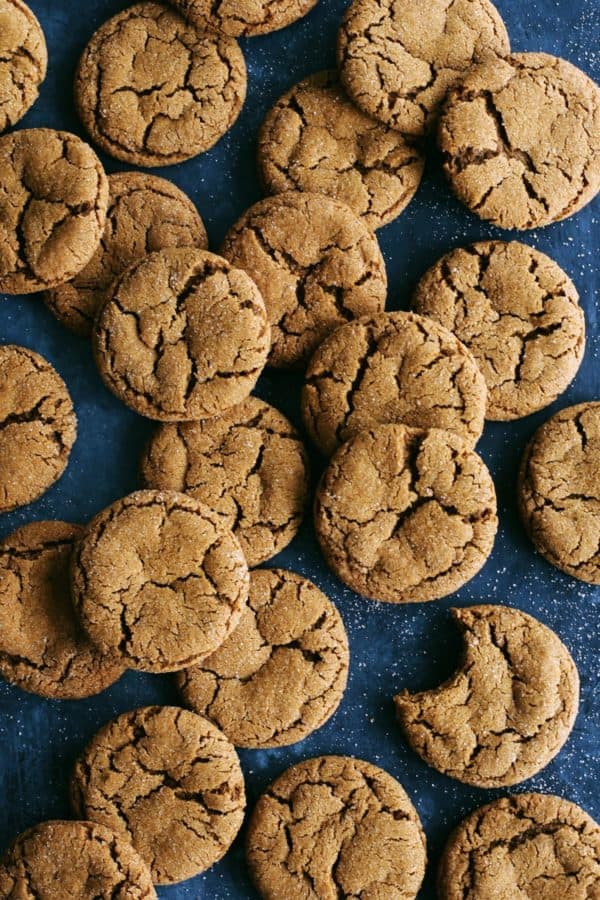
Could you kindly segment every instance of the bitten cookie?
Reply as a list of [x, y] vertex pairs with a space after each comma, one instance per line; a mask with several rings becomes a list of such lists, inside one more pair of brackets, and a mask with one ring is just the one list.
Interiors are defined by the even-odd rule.
[[529, 615], [505, 606], [484, 605], [450, 610], [463, 635], [466, 648], [460, 668], [455, 675], [437, 689], [411, 694], [404, 690], [394, 698], [399, 720], [409, 744], [429, 765], [449, 776], [480, 788], [495, 788], [519, 783], [539, 772], [557, 755], [571, 732], [578, 709], [579, 677], [571, 655], [553, 631]]
[[29, 7], [21, 0], [0, 0], [0, 132], [15, 124], [22, 118], [38, 97], [40, 86], [46, 76], [47, 64], [47, 48], [43, 32], [39, 22]]
[[252, 37], [272, 32], [284, 28], [307, 14], [319, 0], [222, 0], [216, 3], [209, 0], [169, 0], [196, 28], [204, 29], [208, 26], [226, 34], [236, 37]]
[[376, 238], [347, 205], [323, 195], [290, 191], [262, 201], [250, 208], [226, 235], [221, 254], [235, 266], [247, 272], [257, 285], [265, 302], [271, 327], [272, 343], [268, 364], [279, 367], [298, 366], [304, 364], [324, 338], [337, 327], [350, 319], [383, 311], [387, 292], [387, 278], [385, 264]]

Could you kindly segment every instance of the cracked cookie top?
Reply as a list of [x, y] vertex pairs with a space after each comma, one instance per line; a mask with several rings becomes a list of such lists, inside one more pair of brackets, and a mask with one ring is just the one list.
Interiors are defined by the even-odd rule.
[[258, 289], [248, 275], [214, 254], [194, 249], [172, 248], [150, 254], [127, 269], [114, 283], [96, 323], [94, 337], [94, 353], [101, 376], [111, 391], [133, 410], [149, 418], [166, 421], [188, 421], [215, 416], [246, 399], [255, 385], [267, 359], [270, 343], [270, 333], [265, 307]]
[[178, 492], [137, 491], [116, 502], [93, 518], [75, 549], [72, 564], [73, 601], [89, 638], [105, 653], [116, 656], [129, 668], [153, 672], [175, 671], [194, 664], [217, 648], [237, 625], [247, 599], [249, 578], [247, 565], [238, 542], [216, 514], [191, 497]]
[[205, 718], [180, 708], [152, 706], [124, 713], [103, 727], [92, 740], [76, 764], [71, 781], [71, 799], [77, 816], [85, 816], [112, 829], [120, 837], [128, 840], [150, 868], [153, 881], [158, 884], [172, 884], [195, 876], [210, 867], [226, 853], [241, 827], [245, 806], [244, 780], [237, 755], [232, 745], [218, 729]]
[[324, 756], [297, 763], [277, 778], [260, 798], [250, 820], [247, 837], [247, 857], [252, 876], [262, 897], [268, 900], [296, 897], [397, 897], [403, 900], [415, 900], [423, 878], [426, 861], [425, 837], [417, 814], [402, 786], [386, 772], [368, 762], [349, 757]]
[[421, 135], [431, 128], [446, 93], [476, 62], [488, 56], [503, 55], [509, 52], [509, 39], [503, 22], [490, 0], [428, 0], [427, 4], [415, 0], [355, 0], [346, 12], [338, 36], [338, 61], [344, 86], [352, 98], [366, 113], [406, 134]]
[[517, 53], [503, 60], [488, 61], [474, 68], [449, 95], [440, 122], [438, 138], [444, 158], [444, 169], [457, 196], [474, 213], [502, 228], [526, 229], [548, 225], [574, 214], [592, 200], [600, 188], [600, 90], [588, 76], [567, 61], [542, 53]]
[[75, 79], [75, 101], [83, 124], [95, 142], [112, 157], [140, 166], [166, 166], [187, 160], [209, 149], [232, 127], [242, 108], [246, 93], [246, 68], [242, 53], [235, 39], [213, 31], [198, 31], [175, 11], [159, 3], [143, 2], [132, 6], [108, 20], [92, 37], [81, 58]]
[[579, 677], [571, 655], [553, 631], [529, 615], [505, 606], [484, 605], [450, 610], [463, 633], [465, 650], [461, 666], [454, 676], [438, 688], [413, 694], [403, 691], [394, 698], [399, 720], [410, 746], [432, 767], [457, 780], [482, 788], [495, 788], [519, 783], [539, 772], [557, 755], [571, 732], [578, 709]]
[[307, 14], [319, 0], [215, 0], [169, 0], [196, 28], [204, 29], [208, 26], [234, 37], [250, 37], [269, 33], [284, 28]]
[[0, 0], [0, 133], [20, 120], [37, 99], [40, 86], [46, 76], [47, 64], [47, 49], [43, 31], [36, 17], [28, 6], [21, 0]]
[[421, 181], [424, 165], [423, 153], [400, 133], [375, 121], [353, 105], [340, 86], [336, 71], [325, 71], [306, 78], [284, 94], [267, 115], [260, 131], [258, 157], [260, 174], [267, 191], [271, 194], [294, 190], [325, 194], [344, 202], [363, 220], [369, 229], [374, 230], [395, 219], [411, 201]]
[[383, 425], [360, 433], [342, 446], [333, 457], [321, 480], [315, 500], [315, 528], [326, 561], [337, 576], [356, 592], [371, 599], [397, 603], [420, 602], [438, 599], [456, 591], [481, 569], [492, 549], [497, 528], [496, 497], [492, 479], [482, 459], [455, 434], [437, 429], [428, 431], [397, 425]]
[[488, 391], [486, 419], [509, 420], [528, 415], [552, 403], [568, 386], [578, 371], [585, 350], [585, 319], [574, 284], [557, 263], [542, 253], [522, 243], [489, 241], [454, 250], [440, 259], [421, 279], [412, 301], [416, 312], [434, 319], [454, 333], [473, 354], [485, 379]]

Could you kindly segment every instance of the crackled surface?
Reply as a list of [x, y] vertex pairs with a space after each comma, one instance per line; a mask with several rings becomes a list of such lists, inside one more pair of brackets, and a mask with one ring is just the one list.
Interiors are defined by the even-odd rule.
[[315, 528], [325, 559], [336, 575], [356, 592], [372, 599], [399, 603], [428, 601], [446, 596], [459, 588], [478, 572], [491, 552], [497, 528], [496, 500], [493, 482], [483, 460], [456, 435], [436, 429], [428, 431], [396, 425], [386, 425], [361, 432], [341, 447], [333, 457], [320, 483], [315, 502]]
[[47, 62], [47, 49], [43, 32], [37, 19], [29, 7], [21, 0], [0, 0], [0, 132], [17, 123], [37, 99], [40, 86], [46, 76]]
[[529, 900], [596, 900], [600, 880], [600, 828], [586, 813], [572, 802], [552, 795], [529, 793], [501, 799], [476, 810], [456, 829], [446, 847], [439, 869], [438, 889], [441, 900], [496, 900], [500, 897], [521, 898]]
[[567, 649], [554, 632], [529, 615], [509, 607], [484, 605], [452, 610], [452, 615], [463, 633], [465, 650], [461, 666], [453, 677], [436, 689], [413, 694], [403, 691], [394, 698], [399, 720], [409, 744], [429, 765], [458, 780], [484, 789], [517, 784], [544, 768], [563, 746], [573, 726], [578, 707], [579, 679], [575, 665]]
[[553, 565], [572, 576], [593, 584], [600, 584], [600, 485], [598, 463], [600, 456], [600, 402], [589, 402], [566, 408], [555, 415], [538, 429], [524, 454], [519, 477], [519, 500], [521, 515], [526, 528], [538, 551]]
[[422, 177], [424, 162], [421, 151], [399, 133], [377, 122], [356, 108], [343, 92], [335, 72], [327, 71], [312, 76], [297, 84], [281, 98], [267, 115], [260, 131], [258, 157], [260, 174], [268, 192], [273, 193], [296, 190], [326, 194], [344, 202], [360, 216], [372, 231], [396, 218], [413, 198]]
[[222, 733], [205, 718], [179, 708], [154, 706], [122, 714], [99, 731], [76, 764], [71, 781], [71, 798], [76, 813], [110, 828], [120, 837], [128, 840], [150, 868], [154, 883], [169, 884], [193, 877], [211, 866], [227, 852], [243, 821], [245, 802], [244, 780], [235, 750]]
[[258, 290], [248, 275], [216, 255], [193, 249], [172, 248], [151, 254], [130, 267], [115, 281], [95, 326], [94, 351], [100, 373], [109, 389], [136, 412], [153, 419], [168, 421], [194, 420], [214, 416], [241, 402], [250, 394], [266, 362], [270, 344], [270, 331], [263, 301]]
[[92, 37], [81, 58], [75, 80], [75, 98], [79, 114], [91, 137], [110, 155], [135, 165], [163, 166], [180, 162], [208, 150], [235, 122], [244, 103], [246, 92], [246, 68], [240, 48], [234, 39], [212, 31], [198, 31], [173, 10], [159, 3], [143, 2], [130, 7], [107, 21]]
[[342, 326], [321, 344], [309, 363], [302, 395], [302, 410], [306, 427], [311, 437], [324, 454], [329, 455], [342, 443], [362, 430], [377, 424], [400, 423], [415, 427], [447, 429], [460, 435], [469, 445], [474, 445], [482, 434], [486, 404], [486, 385], [473, 356], [449, 331], [433, 321], [414, 314], [395, 312], [361, 319]]
[[17, 131], [0, 138], [0, 292], [12, 294], [26, 294], [57, 285], [72, 278], [85, 267], [96, 250], [104, 227], [108, 202], [108, 180], [96, 155], [88, 145], [72, 134], [41, 128]]
[[279, 411], [256, 397], [251, 397], [223, 415], [199, 422], [161, 426], [152, 437], [141, 460], [141, 475], [145, 487], [183, 492], [206, 504], [237, 537], [249, 565], [254, 566], [269, 559], [290, 543], [300, 527], [309, 494], [309, 468], [307, 456], [297, 431]]
[[306, 15], [316, 4], [319, 0], [169, 0], [192, 24], [201, 29], [209, 26], [234, 37], [241, 36], [249, 37], [269, 33], [285, 27]]
[[247, 838], [247, 856], [250, 869], [261, 896], [268, 900], [296, 897], [308, 900], [335, 900], [340, 897], [355, 898], [395, 897], [399, 900], [414, 900], [423, 879], [426, 860], [425, 839], [418, 816], [402, 786], [385, 771], [367, 762], [349, 757], [326, 756], [307, 760], [291, 767], [276, 780], [260, 798], [251, 817]]
[[231, 532], [224, 527], [219, 517], [193, 498], [176, 492], [138, 491], [114, 503], [93, 519], [74, 552], [72, 571], [73, 599], [85, 629], [92, 640], [103, 652], [118, 656], [128, 667], [152, 672], [173, 671], [194, 664], [218, 647], [238, 623], [248, 596], [248, 569], [239, 544]]
[[572, 215], [593, 199], [600, 187], [600, 90], [583, 72], [564, 60], [543, 53], [519, 53], [502, 60], [489, 61], [474, 68], [449, 96], [440, 122], [439, 143], [445, 158], [444, 167], [456, 195], [478, 216], [503, 228], [527, 229], [546, 225]]
[[451, 252], [439, 260], [424, 276], [417, 287], [413, 300], [416, 312], [434, 319], [454, 333], [472, 352], [485, 379], [488, 391], [486, 417], [493, 420], [509, 420], [528, 415], [552, 403], [568, 386], [579, 369], [585, 349], [585, 322], [577, 291], [572, 281], [552, 259], [529, 246], [516, 242], [491, 241], [478, 243]]

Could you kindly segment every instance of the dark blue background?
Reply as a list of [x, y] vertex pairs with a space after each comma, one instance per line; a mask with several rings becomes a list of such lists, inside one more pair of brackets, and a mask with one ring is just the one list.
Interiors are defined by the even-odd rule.
[[[588, 341], [584, 364], [568, 392], [549, 410], [512, 424], [487, 424], [479, 449], [493, 473], [499, 497], [500, 529], [493, 554], [484, 570], [459, 593], [442, 601], [403, 608], [364, 600], [346, 589], [326, 570], [309, 524], [276, 562], [309, 576], [337, 602], [349, 632], [352, 656], [348, 689], [339, 711], [327, 725], [300, 744], [282, 750], [241, 752], [250, 805], [272, 778], [298, 759], [324, 753], [353, 754], [383, 766], [402, 782], [418, 809], [427, 834], [431, 864], [421, 898], [433, 898], [433, 865], [450, 830], [466, 813], [499, 793], [464, 787], [427, 767], [404, 745], [394, 719], [391, 695], [402, 688], [431, 688], [455, 668], [460, 646], [447, 614], [450, 606], [482, 602], [508, 603], [531, 613], [556, 630], [573, 653], [582, 678], [581, 707], [573, 734], [559, 756], [540, 775], [515, 789], [553, 792], [572, 799], [600, 820], [600, 701], [595, 693], [600, 659], [598, 628], [600, 590], [563, 576], [535, 554], [516, 516], [515, 483], [520, 453], [533, 430], [559, 407], [600, 397], [600, 354], [597, 305], [598, 201], [567, 221], [520, 237], [555, 258], [575, 280], [587, 315]], [[19, 343], [37, 350], [54, 364], [71, 389], [79, 419], [79, 434], [66, 475], [40, 501], [0, 518], [0, 535], [32, 519], [59, 518], [83, 523], [107, 504], [137, 487], [136, 461], [153, 425], [127, 410], [102, 387], [86, 342], [74, 337], [55, 322], [38, 297], [0, 300], [0, 341]], [[177, 702], [170, 678], [129, 673], [112, 689], [86, 702], [47, 702], [0, 683], [0, 847], [38, 820], [69, 815], [65, 789], [73, 761], [93, 733], [112, 716], [140, 704]], [[282, 92], [302, 77], [335, 63], [335, 34], [346, 0], [321, 0], [316, 9], [301, 22], [277, 34], [243, 41], [249, 76], [248, 100], [236, 126], [210, 153], [162, 172], [190, 194], [207, 224], [212, 249], [217, 250], [228, 226], [261, 195], [255, 173], [255, 133], [265, 113]], [[451, 197], [431, 148], [425, 179], [414, 201], [400, 218], [378, 233], [389, 270], [389, 309], [405, 309], [416, 280], [443, 252], [472, 240], [509, 236], [480, 222]], [[50, 57], [49, 72], [38, 102], [20, 125], [62, 128], [82, 134], [71, 100], [72, 74], [79, 54], [96, 27], [124, 5], [117, 0], [30, 0], [47, 36]], [[515, 50], [542, 50], [565, 57], [599, 80], [600, 6], [596, 0], [498, 0]], [[164, 898], [254, 898], [244, 865], [240, 839], [224, 861], [202, 877], [158, 892]], [[258, 393], [281, 408], [298, 424], [299, 378], [269, 372], [260, 379]], [[127, 168], [104, 157], [108, 172]]]

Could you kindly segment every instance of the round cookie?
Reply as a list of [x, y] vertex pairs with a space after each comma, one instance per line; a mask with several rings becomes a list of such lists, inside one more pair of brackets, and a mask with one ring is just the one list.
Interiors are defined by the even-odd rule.
[[403, 691], [394, 698], [398, 717], [408, 743], [430, 766], [459, 781], [482, 788], [494, 788], [517, 784], [539, 772], [557, 755], [571, 732], [578, 709], [579, 677], [571, 655], [554, 632], [531, 616], [506, 606], [483, 605], [450, 610], [464, 637], [465, 652], [457, 673], [438, 688], [413, 694]]
[[390, 222], [400, 214], [412, 199], [420, 183], [424, 167], [424, 159], [420, 150], [401, 134], [377, 122], [356, 108], [345, 95], [334, 71], [325, 71], [306, 78], [283, 95], [267, 115], [260, 130], [258, 156], [260, 176], [268, 193], [276, 193], [295, 190], [325, 194], [345, 203], [361, 218], [369, 229], [374, 230]]
[[29, 7], [21, 0], [0, 0], [0, 133], [20, 120], [37, 99], [40, 86], [46, 76], [47, 64], [47, 49], [44, 34], [38, 20]]
[[255, 396], [250, 398], [222, 415], [199, 422], [163, 425], [153, 435], [141, 460], [141, 476], [145, 487], [163, 490], [176, 490], [190, 495], [207, 505], [237, 537], [249, 566], [256, 566], [280, 552], [296, 535], [304, 515], [309, 493], [309, 466], [307, 456], [297, 431], [279, 411]]
[[119, 657], [129, 668], [152, 672], [175, 671], [194, 664], [220, 646], [240, 620], [248, 596], [249, 578], [247, 565], [238, 542], [216, 514], [189, 496], [174, 492], [138, 491], [116, 502], [93, 518], [75, 549], [72, 562], [72, 591], [74, 604], [89, 637], [104, 653]]
[[473, 354], [485, 379], [488, 391], [486, 418], [493, 420], [510, 420], [528, 415], [550, 404], [567, 388], [579, 369], [585, 349], [585, 319], [574, 284], [556, 262], [533, 248], [518, 242], [487, 241], [454, 250], [443, 257], [422, 277], [412, 300], [416, 312], [434, 319], [453, 332]]
[[146, 173], [127, 172], [109, 175], [109, 202], [106, 224], [99, 247], [90, 262], [72, 281], [45, 293], [44, 301], [53, 313], [67, 328], [83, 337], [90, 337], [94, 320], [112, 283], [128, 266], [149, 253], [169, 247], [194, 247], [205, 250], [208, 246], [205, 228], [192, 201], [175, 185], [166, 180]]
[[455, 830], [446, 846], [439, 868], [438, 893], [440, 900], [496, 900], [500, 897], [524, 897], [540, 900], [583, 900], [596, 897], [600, 876], [600, 827], [583, 810], [570, 801], [552, 795], [526, 793], [497, 800], [474, 811]]
[[0, 292], [12, 294], [27, 294], [55, 286], [71, 279], [85, 267], [97, 249], [105, 224], [108, 201], [108, 181], [100, 162], [92, 149], [75, 135], [43, 128], [15, 131], [0, 138]]
[[114, 283], [95, 325], [93, 348], [99, 371], [107, 387], [131, 409], [151, 419], [167, 421], [189, 421], [215, 416], [246, 399], [254, 387], [266, 362], [270, 345], [270, 332], [264, 303], [257, 288], [248, 275], [214, 254], [189, 248], [172, 248], [150, 254], [127, 269]]
[[75, 102], [83, 124], [94, 141], [110, 156], [138, 166], [165, 166], [181, 162], [209, 150], [235, 123], [245, 101], [247, 75], [243, 56], [236, 40], [213, 31], [198, 31], [175, 11], [159, 3], [143, 2], [134, 5], [112, 17], [95, 32], [81, 57], [75, 79]]
[[259, 799], [251, 817], [247, 834], [247, 857], [250, 870], [261, 897], [270, 900], [297, 897], [400, 897], [411, 900], [417, 896], [425, 872], [426, 856], [425, 838], [417, 813], [401, 785], [389, 774], [371, 763], [350, 757], [323, 756], [298, 763], [279, 776]]
[[71, 783], [71, 798], [76, 815], [83, 815], [112, 829], [119, 836], [128, 840], [151, 869], [153, 881], [158, 884], [172, 884], [195, 876], [210, 867], [226, 853], [241, 827], [245, 806], [244, 780], [236, 752], [224, 735], [205, 718], [180, 708], [152, 706], [122, 714], [102, 728], [92, 740], [75, 766]]
[[598, 460], [600, 456], [600, 402], [587, 402], [561, 410], [538, 429], [525, 451], [520, 468], [518, 494], [520, 511], [525, 527], [537, 549], [546, 560], [567, 574], [586, 582], [600, 585], [600, 486], [598, 475]]
[[479, 217], [505, 229], [528, 229], [547, 225], [574, 214], [592, 200], [600, 188], [600, 90], [588, 76], [567, 61], [542, 53], [517, 53], [504, 59], [490, 60], [472, 69], [458, 86], [450, 92], [440, 121], [438, 139], [444, 158], [444, 168], [453, 189], [460, 200]]
[[326, 561], [337, 576], [354, 591], [371, 599], [396, 603], [423, 602], [444, 597], [459, 589], [481, 569], [491, 552], [498, 524], [494, 485], [485, 464], [457, 435], [437, 429], [428, 431], [397, 425], [385, 425], [361, 432], [342, 446], [332, 458], [318, 488], [315, 504], [315, 529]]
[[250, 37], [266, 34], [283, 28], [303, 17], [315, 6], [318, 0], [221, 0], [217, 3], [206, 0], [169, 0], [196, 28], [203, 29], [207, 26], [234, 37]]
[[1, 345], [0, 350], [0, 512], [5, 512], [35, 500], [60, 478], [66, 468], [77, 431], [77, 421], [70, 396], [64, 381], [44, 358], [29, 349], [15, 345]]
[[310, 581], [294, 573], [280, 569], [262, 569], [251, 573], [249, 602], [237, 627], [221, 647], [198, 665], [178, 674], [178, 684], [186, 705], [211, 719], [236, 746], [256, 749], [286, 746], [301, 740], [321, 726], [333, 715], [340, 703], [346, 686], [349, 662], [348, 640], [342, 619], [334, 604]]
[[486, 388], [484, 379], [472, 355], [453, 334], [432, 320], [411, 313], [393, 312], [353, 321], [341, 327], [322, 343], [308, 365], [302, 396], [302, 408], [305, 425], [312, 439], [324, 454], [329, 455], [342, 443], [362, 430], [378, 424], [398, 423], [421, 428], [441, 428], [457, 433], [470, 445], [474, 445], [482, 434], [486, 405]]

